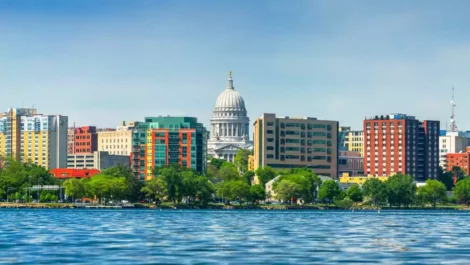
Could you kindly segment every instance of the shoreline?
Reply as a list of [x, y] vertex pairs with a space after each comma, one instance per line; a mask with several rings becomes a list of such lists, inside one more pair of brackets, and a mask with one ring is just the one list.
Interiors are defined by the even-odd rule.
[[[273, 210], [315, 210], [322, 211], [333, 210], [378, 211], [378, 208], [374, 207], [363, 207], [359, 206], [351, 209], [346, 209], [335, 206], [331, 206], [304, 205], [301, 206], [295, 205], [220, 205], [216, 204], [204, 206], [196, 205], [178, 205], [175, 207], [171, 205], [159, 205], [159, 206], [148, 204], [134, 204], [134, 207], [109, 206], [105, 205], [90, 205], [83, 207], [79, 207], [75, 206], [71, 203], [0, 203], [0, 209], [102, 209], [121, 209], [119, 210], [134, 209], [138, 210], [141, 209], [146, 210], [150, 209], [157, 210], [264, 210], [268, 211]], [[422, 211], [427, 210], [433, 211], [437, 210], [441, 211], [445, 210], [454, 211], [468, 211], [470, 208], [466, 208], [460, 205], [450, 205], [446, 206], [439, 206], [435, 208], [431, 207], [415, 207], [403, 208], [393, 207], [381, 207], [380, 211], [395, 210], [404, 210], [409, 211], [418, 210]]]

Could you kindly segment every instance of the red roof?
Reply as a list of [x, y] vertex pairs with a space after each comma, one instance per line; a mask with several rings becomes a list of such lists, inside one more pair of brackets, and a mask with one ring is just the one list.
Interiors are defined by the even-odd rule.
[[100, 171], [96, 169], [74, 169], [58, 168], [50, 171], [51, 174], [57, 178], [61, 179], [74, 178], [89, 178], [95, 175], [100, 173]]

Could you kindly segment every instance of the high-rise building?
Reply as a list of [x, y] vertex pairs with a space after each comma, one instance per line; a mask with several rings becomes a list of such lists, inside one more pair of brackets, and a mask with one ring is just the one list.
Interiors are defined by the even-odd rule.
[[440, 126], [439, 121], [419, 121], [415, 117], [402, 114], [393, 114], [384, 116], [375, 116], [364, 120], [364, 171], [366, 175], [385, 176], [389, 176], [395, 173], [402, 173], [411, 175], [417, 180], [423, 180], [429, 178], [437, 178], [437, 168], [439, 165], [439, 152], [438, 148], [439, 130]]
[[127, 124], [123, 121], [120, 126], [118, 126], [115, 130], [107, 129], [98, 131], [98, 151], [103, 151], [108, 152], [113, 155], [126, 155], [130, 156], [132, 149], [132, 139], [133, 131], [137, 126], [140, 122], [130, 122]]
[[68, 117], [59, 115], [46, 115], [38, 114], [36, 109], [13, 108], [8, 110], [8, 112], [0, 114], [0, 154], [4, 156], [10, 156], [20, 161], [26, 162], [31, 160], [31, 162], [49, 169], [62, 167], [66, 167], [67, 163], [67, 139]]
[[82, 126], [84, 127], [75, 128], [74, 131], [74, 154], [92, 153], [98, 150], [98, 139], [97, 130], [95, 126]]
[[211, 126], [210, 137], [208, 143], [208, 155], [216, 158], [223, 159], [227, 161], [234, 162], [235, 154], [241, 149], [252, 149], [254, 144], [250, 141], [249, 132], [249, 118], [248, 118], [244, 100], [241, 96], [239, 92], [234, 89], [232, 77], [230, 72], [227, 86], [223, 92], [218, 96], [211, 120]]
[[193, 117], [167, 117], [149, 117], [145, 118], [145, 122], [141, 124], [133, 131], [131, 161], [131, 165], [136, 176], [141, 180], [147, 180], [153, 178], [153, 168], [173, 164], [179, 164], [184, 167], [193, 169], [201, 173], [205, 173], [207, 160], [207, 129]]
[[319, 175], [328, 176], [336, 179], [338, 172], [338, 121], [319, 120], [315, 118], [305, 117], [278, 117], [274, 114], [265, 114], [255, 121], [254, 128], [254, 170], [260, 167], [269, 166], [275, 169], [288, 169], [306, 167], [312, 170]]

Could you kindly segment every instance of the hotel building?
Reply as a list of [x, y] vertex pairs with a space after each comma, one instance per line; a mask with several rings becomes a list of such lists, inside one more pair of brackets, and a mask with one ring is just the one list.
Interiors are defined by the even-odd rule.
[[67, 139], [68, 117], [59, 115], [46, 115], [38, 114], [36, 109], [14, 108], [0, 114], [0, 154], [4, 156], [10, 156], [20, 161], [26, 162], [31, 161], [31, 162], [49, 169], [63, 167], [67, 167]]
[[439, 165], [439, 152], [438, 148], [439, 138], [439, 129], [440, 125], [439, 121], [419, 121], [415, 117], [402, 114], [391, 114], [393, 115], [376, 116], [366, 119], [363, 124], [364, 134], [364, 172], [366, 175], [383, 176], [389, 176], [395, 173], [409, 174], [417, 180], [424, 180], [428, 178], [437, 178], [437, 168]]
[[269, 166], [275, 169], [287, 169], [307, 167], [319, 175], [328, 176], [334, 178], [338, 176], [338, 121], [319, 120], [315, 118], [305, 117], [278, 117], [274, 114], [265, 114], [255, 121], [254, 126], [254, 169], [261, 167]]

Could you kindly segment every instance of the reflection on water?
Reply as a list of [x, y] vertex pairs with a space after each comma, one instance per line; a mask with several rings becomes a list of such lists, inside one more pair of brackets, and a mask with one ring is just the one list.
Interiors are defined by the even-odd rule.
[[158, 263], [173, 264], [326, 264], [470, 264], [470, 213], [461, 211], [384, 211], [380, 212], [308, 211], [177, 211], [142, 210], [0, 210], [0, 264], [154, 264]]

